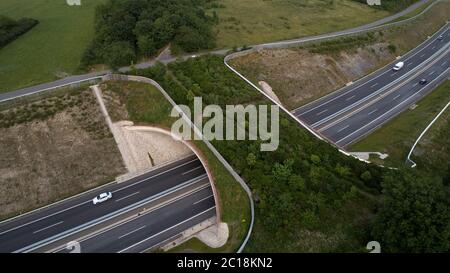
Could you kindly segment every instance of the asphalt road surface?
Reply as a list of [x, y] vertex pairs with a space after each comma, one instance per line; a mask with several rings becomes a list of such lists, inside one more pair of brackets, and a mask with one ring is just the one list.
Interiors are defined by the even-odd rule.
[[[409, 52], [400, 59], [370, 75], [365, 77], [349, 86], [341, 89], [293, 111], [293, 114], [327, 139], [341, 147], [346, 147], [365, 136], [388, 121], [419, 100], [446, 77], [450, 63], [448, 55], [445, 50], [450, 42], [450, 28], [448, 24], [421, 45]], [[405, 63], [404, 68], [396, 72], [392, 70], [394, 64], [401, 61]], [[427, 79], [429, 83], [423, 86], [417, 83], [423, 78]], [[439, 35], [443, 39], [438, 39]]]
[[[211, 218], [215, 215], [215, 204], [210, 185], [185, 197], [179, 199], [170, 204], [142, 216], [134, 220], [113, 226], [105, 231], [93, 235], [79, 241], [81, 252], [96, 253], [138, 253], [159, 245], [160, 243], [172, 238], [184, 231], [199, 223]], [[55, 251], [59, 253], [71, 252], [64, 247]]]
[[[44, 208], [23, 216], [0, 223], [0, 252], [27, 252], [36, 250], [68, 236], [72, 236], [109, 221], [123, 220], [120, 216], [129, 217], [128, 213], [151, 202], [157, 205], [157, 201], [176, 191], [180, 191], [196, 183], [209, 183], [205, 170], [197, 157], [191, 156], [159, 168], [140, 176], [121, 183], [114, 183], [105, 186]], [[161, 229], [185, 217], [193, 217], [199, 211], [194, 208], [202, 209], [206, 206], [196, 206], [190, 201], [203, 199], [204, 195], [196, 193], [188, 196], [189, 202], [185, 204], [182, 198], [178, 203], [174, 203], [162, 210], [157, 210], [151, 214], [145, 214], [147, 218], [158, 213], [158, 217], [153, 220], [152, 225], [161, 224]], [[111, 192], [114, 197], [110, 200], [100, 204], [94, 205], [91, 200], [101, 192]], [[204, 218], [198, 217], [188, 221], [187, 225], [193, 226]], [[212, 195], [211, 187], [207, 187], [204, 191]], [[170, 213], [165, 212], [169, 207], [174, 210]], [[139, 217], [135, 220], [130, 222], [127, 227], [136, 222]], [[160, 235], [159, 239], [165, 237]]]

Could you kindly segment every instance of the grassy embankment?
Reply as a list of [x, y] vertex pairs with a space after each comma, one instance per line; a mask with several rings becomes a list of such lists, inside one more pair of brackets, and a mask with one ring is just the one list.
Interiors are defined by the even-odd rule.
[[[450, 100], [450, 81], [446, 81], [430, 94], [418, 102], [414, 109], [409, 109], [398, 116], [366, 138], [355, 144], [349, 148], [353, 151], [369, 151], [380, 152], [389, 154], [389, 157], [383, 161], [377, 158], [374, 161], [391, 166], [399, 167], [404, 165], [406, 157], [417, 138], [426, 127]], [[441, 174], [447, 170], [450, 159], [450, 148], [448, 135], [450, 135], [449, 121], [450, 111], [447, 111], [431, 128], [422, 140], [416, 149], [413, 158], [418, 164], [418, 169], [429, 171], [434, 171]]]
[[241, 0], [242, 1], [226, 0], [216, 1], [220, 6], [209, 10], [210, 14], [214, 11], [218, 14], [220, 21], [216, 27], [217, 39], [217, 44], [218, 48], [237, 46], [257, 44], [274, 41], [296, 38], [341, 30], [350, 28], [368, 23], [384, 17], [388, 16], [390, 12], [371, 8], [367, 5], [347, 0], [327, 1], [316, 0], [304, 1], [287, 1], [283, 0], [267, 1]]
[[76, 73], [79, 65], [82, 54], [94, 35], [93, 24], [95, 7], [106, 0], [98, 0], [82, 1], [82, 6], [70, 6], [63, 0], [59, 1], [53, 0], [5, 0], [0, 2], [0, 14], [9, 16], [15, 19], [26, 17], [37, 19], [40, 23], [32, 29], [0, 50], [0, 92], [10, 91], [24, 87], [54, 80], [65, 75]]

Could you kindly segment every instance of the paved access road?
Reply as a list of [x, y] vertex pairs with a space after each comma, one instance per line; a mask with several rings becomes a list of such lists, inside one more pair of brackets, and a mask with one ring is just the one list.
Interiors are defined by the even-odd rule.
[[[316, 41], [333, 37], [344, 36], [350, 34], [358, 33], [367, 30], [380, 26], [404, 16], [433, 0], [421, 0], [405, 9], [393, 15], [368, 24], [350, 29], [310, 37], [306, 37], [257, 45], [252, 45], [249, 47], [268, 48], [278, 48], [312, 41]], [[18, 90], [0, 94], [0, 102], [44, 91], [48, 89], [79, 82], [110, 73], [112, 72], [110, 70], [106, 70], [87, 74], [72, 76], [52, 82], [37, 85], [24, 88]], [[186, 60], [192, 57], [192, 55], [183, 55], [185, 56], [163, 59], [152, 60], [138, 64], [135, 67], [139, 69], [147, 68], [155, 65], [159, 61], [166, 64], [176, 61], [180, 59]], [[195, 56], [199, 56], [209, 54], [224, 55], [232, 49], [220, 49], [211, 51], [199, 53]], [[124, 67], [118, 70], [122, 72], [129, 71], [131, 67]]]
[[[294, 115], [331, 141], [341, 147], [345, 147], [373, 131], [417, 101], [429, 91], [447, 75], [450, 64], [446, 50], [450, 41], [450, 28], [448, 24], [422, 44], [395, 62], [360, 80], [351, 85], [293, 111]], [[402, 60], [405, 64], [404, 68], [396, 72], [392, 70], [393, 65]], [[430, 83], [424, 86], [417, 83], [424, 77]]]
[[[159, 232], [158, 236], [151, 241], [165, 240], [174, 235], [164, 230], [175, 223], [189, 219], [183, 227], [191, 227], [203, 221], [203, 217], [192, 218], [201, 211], [214, 207], [214, 201], [199, 202], [207, 196], [212, 196], [212, 192], [208, 178], [202, 164], [196, 156], [191, 156], [154, 170], [140, 176], [121, 183], [113, 183], [22, 216], [0, 223], [0, 252], [26, 252], [37, 251], [51, 245], [62, 241], [66, 238], [77, 238], [77, 235], [88, 236], [96, 232], [100, 228], [107, 228], [125, 220], [130, 221], [125, 225], [129, 231], [150, 217], [151, 232]], [[104, 203], [93, 205], [92, 199], [102, 192], [109, 192], [113, 193], [113, 198]], [[212, 208], [206, 215], [210, 217], [215, 216], [215, 212]], [[99, 247], [98, 251], [109, 251], [112, 246], [105, 248]], [[120, 246], [129, 247], [126, 243], [121, 242]], [[140, 211], [147, 208], [149, 212]], [[172, 202], [178, 198], [180, 198], [177, 202]], [[148, 234], [143, 232], [142, 237]], [[185, 196], [186, 200], [179, 196]], [[94, 245], [91, 249], [97, 249]]]

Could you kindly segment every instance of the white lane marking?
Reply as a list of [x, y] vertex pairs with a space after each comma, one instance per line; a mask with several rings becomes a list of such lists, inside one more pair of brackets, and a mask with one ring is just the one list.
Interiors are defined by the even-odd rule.
[[372, 85], [371, 88], [377, 87], [376, 86], [380, 83], [376, 83]]
[[210, 195], [206, 197], [193, 203], [193, 205], [195, 205], [203, 201], [208, 199], [214, 195]]
[[402, 95], [397, 95], [397, 96], [392, 99], [395, 100], [401, 96]]
[[367, 114], [370, 115], [378, 111], [378, 109], [376, 109], [372, 111]]
[[435, 72], [436, 71], [433, 71], [429, 73], [429, 76], [433, 75]]
[[[338, 144], [343, 141], [369, 126], [375, 122], [381, 119], [385, 116], [387, 115], [398, 108], [399, 107], [406, 103], [413, 98], [423, 90], [427, 87], [424, 87], [422, 88], [416, 92], [411, 96], [402, 101], [394, 107], [380, 116], [371, 121], [360, 128], [354, 131], [350, 134], [342, 138], [336, 142], [334, 143]], [[434, 79], [430, 84], [434, 82], [440, 78], [438, 77]], [[441, 75], [448, 72], [447, 71], [450, 69], [446, 69]]]
[[415, 87], [420, 83], [416, 83], [412, 86]]
[[[67, 211], [91, 202], [93, 201], [89, 200], [84, 202], [83, 202], [73, 206], [51, 214], [29, 222], [13, 228], [7, 230], [0, 233], [0, 235], [3, 235], [10, 232], [21, 228], [32, 224], [37, 222], [51, 217]], [[186, 165], [195, 161], [198, 160], [197, 158], [182, 164], [174, 167], [165, 171], [152, 176], [141, 180], [127, 186], [114, 191], [111, 193], [115, 193], [122, 190], [127, 188], [138, 184], [151, 179], [160, 175]]]
[[[304, 112], [300, 111], [300, 115], [304, 115], [316, 109], [337, 99], [371, 82], [379, 78], [387, 73], [392, 70], [389, 69], [373, 78], [358, 86], [354, 86], [354, 87], [333, 98], [332, 99], [321, 102], [319, 104], [312, 108]], [[416, 52], [415, 52], [406, 58], [403, 62], [406, 62], [414, 57], [427, 48], [431, 45], [431, 43], [427, 44], [426, 45], [426, 41], [425, 41], [417, 47], [409, 52], [407, 53], [410, 53], [418, 48], [420, 48], [420, 49]], [[301, 108], [306, 106], [307, 105], [300, 107], [293, 111], [302, 110]], [[316, 102], [316, 101], [312, 102], [310, 103], [312, 104]], [[419, 46], [423, 46], [421, 49]], [[322, 99], [326, 97], [326, 96], [322, 98], [320, 99]], [[445, 31], [443, 31], [445, 34], [446, 29]], [[450, 32], [448, 35], [450, 36]], [[385, 68], [388, 67], [387, 65]], [[332, 95], [333, 93], [329, 94]], [[381, 69], [380, 72], [382, 71]]]
[[199, 166], [195, 168], [190, 170], [183, 173], [181, 174], [184, 175], [185, 175], [194, 171], [198, 169], [203, 168], [203, 166]]
[[183, 221], [175, 225], [168, 228], [153, 235], [132, 245], [126, 248], [119, 251], [117, 252], [120, 253], [121, 253], [142, 243], [151, 239], [167, 231], [172, 229], [189, 221], [211, 210], [211, 209], [215, 209], [215, 206], [212, 207]]
[[441, 66], [445, 66], [447, 63], [447, 61], [446, 61], [442, 63]]
[[[163, 203], [162, 206], [160, 205], [151, 210], [146, 212], [145, 214], [142, 214], [138, 217], [140, 218], [148, 214], [148, 213], [152, 213], [164, 207], [166, 207], [176, 202], [193, 195], [207, 188], [211, 187], [209, 183], [204, 185], [200, 186], [189, 192], [187, 194], [181, 195], [171, 200], [167, 203]], [[121, 222], [117, 224], [114, 224], [99, 232], [95, 233], [95, 232], [80, 240], [77, 242], [81, 243], [88, 240], [106, 233], [121, 226], [123, 226], [128, 223], [136, 220], [139, 218], [133, 218], [131, 219], [124, 221], [126, 222]], [[64, 249], [64, 247], [62, 248], [57, 248], [51, 253], [56, 253]]]
[[127, 233], [117, 238], [120, 239], [121, 239], [129, 235], [131, 235], [131, 234], [136, 232], [146, 227], [146, 225], [143, 226]]
[[61, 224], [64, 222], [62, 221], [59, 222], [54, 224], [38, 230], [33, 232], [33, 234], [35, 234], [48, 229]]
[[348, 101], [354, 98], [356, 95], [354, 95], [350, 97], [345, 100]]
[[425, 52], [424, 54], [420, 55], [420, 57], [424, 57], [425, 56]]
[[3, 235], [10, 232], [21, 228], [32, 224], [45, 219], [72, 209], [83, 205], [92, 202], [91, 200], [78, 204], [60, 211], [54, 213], [43, 217], [32, 221], [25, 224], [20, 225], [5, 231], [1, 232], [0, 235]]
[[181, 184], [140, 201], [131, 205], [129, 205], [116, 211], [107, 214], [97, 219], [95, 219], [83, 224], [65, 231], [61, 233], [40, 241], [33, 244], [14, 251], [14, 253], [18, 253], [23, 252], [27, 253], [47, 245], [61, 239], [66, 238], [66, 237], [85, 230], [93, 225], [97, 225], [128, 212], [142, 205], [158, 199], [162, 198], [167, 195], [180, 189], [185, 188], [194, 183], [203, 179], [207, 178], [206, 173], [194, 179], [191, 179]]
[[328, 109], [326, 109], [316, 114], [316, 116], [318, 116], [328, 111]]
[[154, 178], [171, 171], [175, 169], [179, 168], [193, 162], [198, 160], [198, 158], [192, 160], [187, 162], [180, 165], [178, 165], [172, 168], [147, 178], [143, 179], [132, 184], [126, 186], [117, 190], [112, 192], [113, 193], [123, 190], [130, 187], [134, 186], [143, 182]]
[[395, 72], [390, 75], [392, 77], [396, 75], [396, 72]]
[[344, 127], [337, 131], [339, 132], [337, 133], [341, 132], [346, 129], [350, 127], [350, 125], [348, 125]]
[[435, 49], [436, 47], [437, 46], [433, 46], [432, 49]]
[[406, 65], [408, 67], [414, 63], [411, 62]]
[[136, 191], [138, 192], [135, 192], [124, 197], [120, 198], [116, 200], [115, 201], [115, 202], [119, 202], [120, 201], [128, 198], [138, 194], [140, 193], [140, 191]]

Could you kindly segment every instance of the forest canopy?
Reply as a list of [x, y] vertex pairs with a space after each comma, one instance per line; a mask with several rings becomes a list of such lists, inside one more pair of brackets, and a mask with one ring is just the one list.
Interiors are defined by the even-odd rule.
[[104, 4], [97, 7], [95, 18], [95, 37], [83, 56], [82, 64], [86, 66], [98, 63], [105, 63], [114, 68], [124, 65], [128, 65], [139, 57], [146, 57], [154, 55], [159, 50], [169, 44], [176, 48], [188, 52], [215, 47], [215, 42], [212, 27], [215, 20], [204, 13], [203, 6], [208, 0], [109, 0]]

